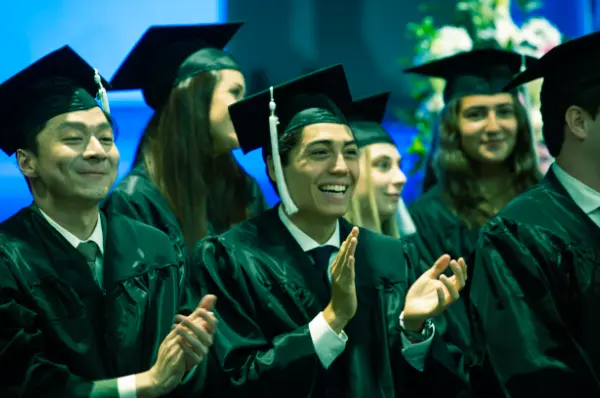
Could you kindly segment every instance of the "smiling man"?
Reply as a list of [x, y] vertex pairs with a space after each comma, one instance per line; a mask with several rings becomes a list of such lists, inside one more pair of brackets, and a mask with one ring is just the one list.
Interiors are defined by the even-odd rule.
[[[462, 260], [450, 262], [449, 256], [443, 256], [426, 275], [415, 282], [414, 269], [418, 264], [414, 249], [401, 241], [354, 227], [343, 219], [359, 177], [359, 153], [353, 134], [340, 110], [352, 102], [343, 67], [338, 64], [259, 93], [230, 106], [230, 113], [244, 152], [262, 148], [269, 175], [281, 196], [282, 204], [258, 217], [248, 220], [222, 235], [204, 240], [196, 249], [194, 258], [203, 275], [203, 287], [219, 296], [220, 333], [215, 342], [215, 353], [236, 397], [388, 397], [416, 395], [454, 396], [464, 385], [453, 372], [455, 367], [444, 345], [437, 338], [429, 320], [458, 298], [466, 277], [466, 267]], [[455, 273], [453, 277], [439, 276], [449, 265]], [[429, 384], [424, 374], [431, 374], [437, 381]]]
[[[44, 57], [0, 85], [0, 111], [3, 122], [0, 138], [0, 149], [9, 155], [16, 154], [18, 166], [27, 180], [35, 203], [23, 209], [0, 225], [0, 397], [155, 397], [190, 388], [197, 395], [203, 387], [204, 359], [215, 330], [215, 318], [210, 312], [215, 301], [213, 296], [206, 297], [188, 317], [179, 316], [185, 285], [185, 270], [178, 261], [172, 244], [162, 232], [124, 217], [105, 215], [99, 211], [98, 202], [105, 198], [116, 178], [119, 155], [107, 110], [99, 107], [94, 97], [98, 90], [104, 106], [108, 104], [103, 87], [106, 83], [67, 45]], [[177, 389], [187, 371], [186, 386]]]

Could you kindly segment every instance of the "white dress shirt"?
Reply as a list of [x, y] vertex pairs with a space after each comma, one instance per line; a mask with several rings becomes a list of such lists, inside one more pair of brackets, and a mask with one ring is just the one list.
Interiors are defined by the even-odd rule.
[[[99, 214], [95, 229], [87, 240], [83, 241], [68, 231], [63, 227], [53, 220], [45, 213], [40, 208], [40, 212], [52, 227], [54, 227], [75, 249], [82, 243], [92, 241], [98, 245], [100, 255], [97, 256], [95, 272], [97, 280], [101, 287], [103, 280], [102, 276], [103, 267], [104, 241], [103, 228], [100, 216]], [[128, 375], [117, 379], [118, 387], [119, 398], [137, 398], [136, 385], [136, 380], [135, 375]]]
[[[345, 348], [348, 338], [344, 331], [339, 335], [334, 332], [326, 321], [321, 311], [309, 324], [309, 328], [310, 332], [316, 352], [323, 366], [327, 369], [342, 352]], [[337, 222], [336, 227], [332, 235], [326, 243], [321, 245], [303, 232], [290, 220], [283, 210], [282, 206], [278, 206], [278, 212], [279, 218], [290, 233], [300, 246], [304, 252], [307, 252], [321, 246], [332, 246], [336, 248], [332, 253], [329, 260], [329, 266], [331, 266], [340, 248], [340, 234], [339, 221]], [[412, 343], [409, 339], [402, 335], [403, 348], [402, 353], [408, 363], [419, 371], [423, 371], [426, 357], [429, 351], [434, 333], [426, 340], [419, 343]]]
[[100, 221], [100, 217], [98, 214], [98, 219], [95, 228], [89, 238], [84, 241], [78, 238], [56, 222], [40, 209], [39, 210], [40, 212], [52, 227], [56, 229], [76, 250], [81, 243], [89, 242], [93, 242], [98, 246], [100, 255], [96, 256], [95, 268], [94, 270], [96, 279], [101, 287], [103, 286], [103, 266], [104, 244], [104, 239], [102, 226]]
[[556, 177], [561, 184], [577, 205], [599, 228], [600, 226], [600, 193], [589, 187], [569, 174], [557, 164], [555, 162], [551, 167]]

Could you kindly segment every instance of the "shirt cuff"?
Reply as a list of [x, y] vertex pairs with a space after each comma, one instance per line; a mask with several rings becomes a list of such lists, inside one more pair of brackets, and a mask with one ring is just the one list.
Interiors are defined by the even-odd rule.
[[121, 377], [117, 379], [118, 389], [118, 394], [119, 398], [137, 398], [136, 383], [136, 375], [128, 375], [130, 376]]
[[344, 351], [348, 337], [343, 330], [338, 336], [331, 328], [325, 319], [323, 314], [321, 311], [309, 324], [309, 329], [316, 353], [324, 368], [327, 369], [340, 354]]
[[[424, 329], [422, 333], [430, 333], [429, 337], [422, 341], [417, 343], [413, 342], [404, 335], [404, 333], [401, 333], [402, 345], [402, 354], [407, 362], [414, 368], [420, 372], [423, 372], [427, 356], [430, 350], [431, 344], [435, 335], [435, 327], [432, 322], [430, 331]], [[399, 322], [402, 328], [404, 328], [401, 315]]]

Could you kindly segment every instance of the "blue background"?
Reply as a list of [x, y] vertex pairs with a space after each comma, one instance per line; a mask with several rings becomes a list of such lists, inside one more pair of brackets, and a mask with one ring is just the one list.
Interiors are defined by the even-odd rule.
[[[327, 0], [328, 6], [324, 7], [325, 0], [288, 0], [290, 14], [301, 20], [291, 24], [289, 36], [305, 53], [317, 58], [299, 65], [280, 64], [286, 61], [277, 50], [269, 47], [269, 41], [262, 38], [276, 39], [277, 32], [269, 29], [268, 23], [257, 22], [283, 3], [267, 0], [210, 0], [105, 0], [101, 2], [90, 2], [78, 0], [26, 0], [3, 5], [0, 21], [3, 58], [0, 64], [0, 82], [5, 80], [37, 59], [59, 47], [69, 44], [91, 64], [107, 77], [112, 77], [118, 66], [147, 27], [154, 24], [211, 23], [232, 19], [254, 22], [254, 27], [249, 27], [246, 39], [263, 52], [260, 57], [235, 38], [231, 48], [242, 64], [264, 64], [272, 67], [267, 73], [280, 81], [299, 73], [294, 68], [312, 68], [335, 62], [343, 62], [347, 67], [353, 92], [359, 96], [366, 95], [374, 87], [385, 91], [389, 74], [364, 80], [364, 69], [371, 70], [371, 64], [365, 64], [366, 57], [350, 49], [344, 54], [332, 56], [334, 50], [340, 51], [339, 40], [344, 40], [344, 36], [335, 37], [337, 32], [326, 33], [318, 29], [319, 37], [311, 37], [309, 45], [305, 41], [307, 11], [323, 16], [329, 8], [333, 9], [337, 0]], [[110, 93], [111, 108], [120, 132], [117, 142], [122, 158], [119, 173], [119, 179], [128, 172], [141, 133], [152, 111], [145, 105], [139, 92]], [[600, 19], [595, 0], [546, 0], [543, 9], [536, 12], [554, 22], [568, 37], [576, 37], [589, 32], [599, 25]], [[0, 222], [31, 201], [26, 184], [17, 167], [14, 157], [9, 158], [0, 151]], [[366, 42], [366, 47], [375, 49], [373, 59], [380, 55], [379, 65], [384, 65], [394, 71], [400, 68], [396, 65], [389, 66], [389, 57], [410, 55], [411, 47], [393, 34], [378, 33], [375, 43]], [[277, 199], [267, 180], [259, 151], [243, 156], [238, 150], [233, 153], [244, 168], [259, 181], [269, 203], [273, 204]], [[361, 3], [363, 11], [369, 6], [380, 6], [383, 13], [400, 15], [408, 21], [420, 20], [414, 5], [382, 0]], [[414, 131], [393, 120], [391, 116], [385, 124], [402, 152], [410, 145]], [[421, 175], [415, 175], [410, 180], [403, 194], [408, 203], [417, 196]], [[373, 17], [360, 28], [366, 37], [381, 28], [378, 17]], [[400, 86], [393, 84], [395, 95], [400, 92], [400, 99], [408, 97], [406, 86], [401, 82]], [[406, 170], [410, 168], [412, 159], [405, 155]], [[402, 32], [405, 24], [399, 23], [394, 28]], [[266, 18], [275, 23], [278, 16], [271, 15]], [[514, 19], [518, 23], [522, 16], [515, 12]], [[391, 52], [401, 43], [397, 55]], [[349, 5], [347, 0], [338, 6]]]

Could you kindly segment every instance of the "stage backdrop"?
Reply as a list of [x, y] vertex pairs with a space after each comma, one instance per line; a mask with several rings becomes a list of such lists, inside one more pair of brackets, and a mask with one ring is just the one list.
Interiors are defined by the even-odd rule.
[[[209, 23], [227, 20], [247, 22], [240, 34], [232, 43], [230, 49], [247, 69], [252, 84], [255, 71], [266, 73], [274, 84], [314, 68], [337, 62], [345, 63], [354, 95], [358, 97], [385, 90], [394, 90], [392, 110], [410, 101], [408, 81], [400, 73], [399, 58], [411, 56], [411, 44], [404, 40], [406, 22], [420, 20], [416, 2], [411, 3], [388, 0], [252, 0], [170, 0], [106, 0], [100, 3], [71, 0], [41, 1], [26, 0], [5, 5], [0, 16], [0, 34], [3, 38], [3, 60], [0, 64], [0, 82], [45, 54], [65, 44], [69, 44], [107, 77], [111, 77], [122, 60], [142, 33], [152, 24]], [[141, 133], [152, 111], [144, 105], [139, 92], [110, 94], [112, 111], [119, 129], [118, 143], [122, 160], [119, 170], [119, 179], [128, 172]], [[557, 25], [567, 36], [576, 37], [592, 30], [599, 19], [594, 13], [596, 0], [545, 0], [543, 9], [537, 12]], [[31, 201], [27, 187], [15, 164], [15, 159], [0, 153], [0, 222]], [[244, 156], [237, 150], [235, 155], [246, 170], [259, 181], [269, 203], [274, 204], [278, 199], [267, 181], [260, 152]], [[413, 131], [394, 120], [393, 112], [389, 112], [386, 125], [401, 151], [405, 152], [412, 139]], [[421, 174], [410, 179], [403, 195], [408, 203], [418, 196]], [[437, 19], [442, 24], [451, 22], [446, 19], [455, 5], [448, 0]], [[405, 156], [405, 168], [410, 170], [412, 158]]]

